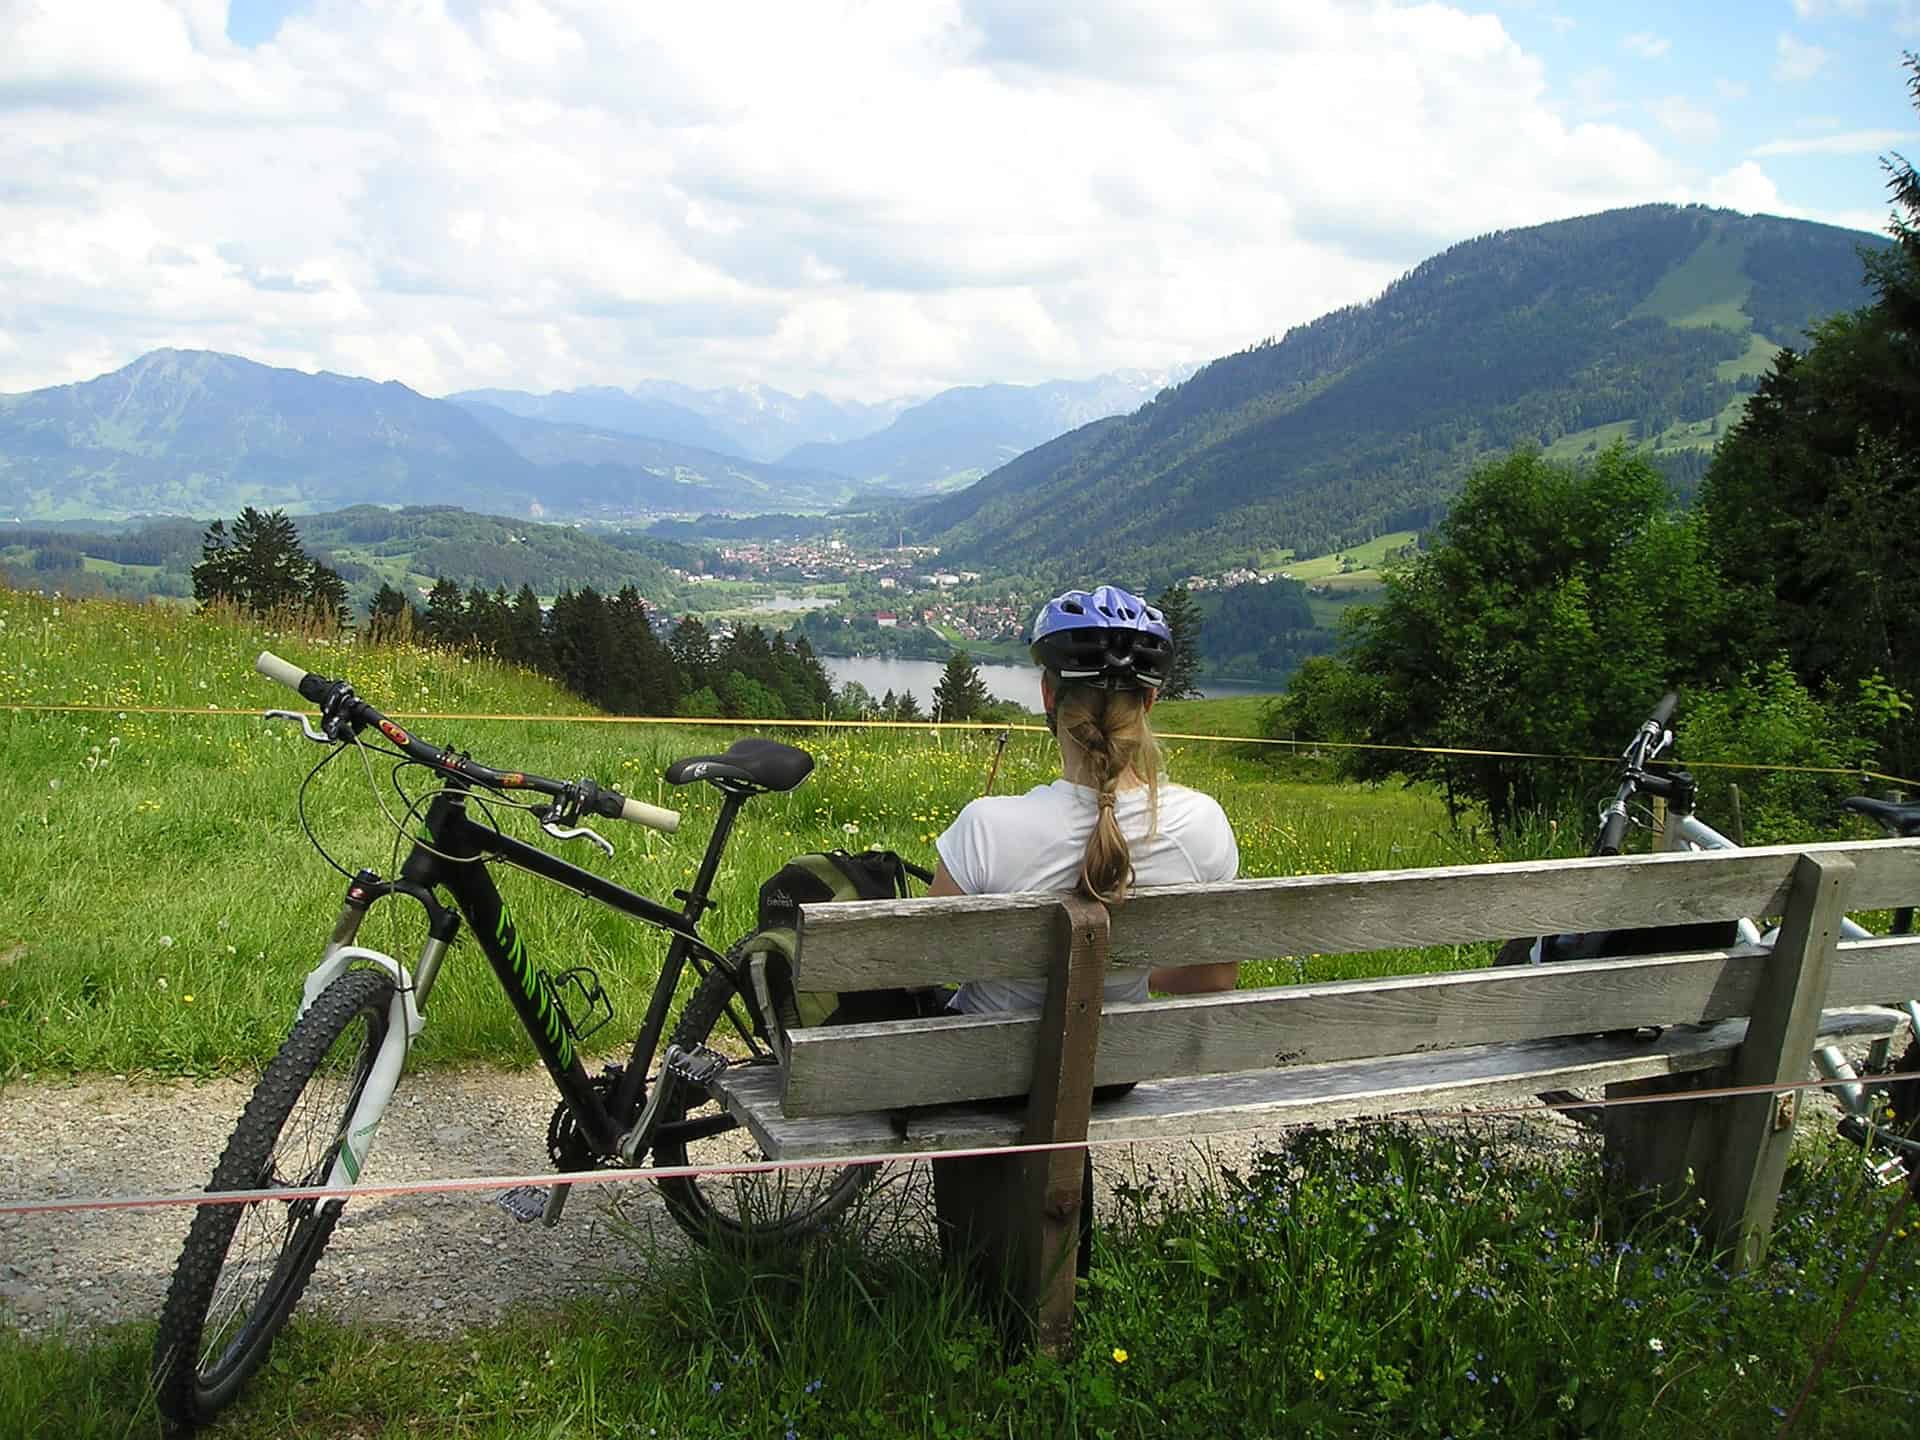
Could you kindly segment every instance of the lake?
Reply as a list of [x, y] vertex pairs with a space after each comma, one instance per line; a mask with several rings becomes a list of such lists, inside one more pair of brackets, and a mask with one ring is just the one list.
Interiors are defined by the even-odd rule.
[[[877, 700], [888, 691], [912, 691], [923, 711], [928, 711], [945, 667], [943, 662], [897, 658], [820, 656], [821, 661], [837, 688], [852, 680], [862, 684]], [[1041, 708], [1038, 667], [978, 662], [976, 671], [993, 698], [1015, 702], [1037, 713]], [[1270, 683], [1226, 681], [1202, 682], [1204, 698], [1277, 693], [1278, 688]]]

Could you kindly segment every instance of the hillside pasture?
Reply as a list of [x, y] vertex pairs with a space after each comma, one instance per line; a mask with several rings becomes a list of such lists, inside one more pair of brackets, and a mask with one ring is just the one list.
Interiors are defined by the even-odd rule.
[[[0, 711], [0, 757], [21, 795], [0, 837], [0, 859], [16, 897], [0, 924], [0, 1076], [55, 1071], [218, 1073], [260, 1064], [278, 1045], [299, 980], [318, 956], [344, 884], [303, 835], [295, 803], [305, 776], [326, 752], [258, 711], [299, 704], [250, 668], [263, 647], [318, 672], [339, 675], [434, 743], [451, 743], [486, 763], [567, 778], [588, 775], [685, 814], [677, 836], [604, 824], [620, 853], [610, 862], [584, 844], [561, 847], [567, 858], [659, 898], [691, 882], [717, 807], [717, 793], [701, 784], [674, 791], [659, 776], [673, 758], [721, 751], [747, 727], [608, 723], [543, 679], [490, 662], [426, 650], [341, 644], [180, 610], [105, 602], [61, 603], [0, 591], [0, 690], [10, 703], [110, 705], [92, 712]], [[750, 803], [720, 872], [706, 933], [723, 944], [754, 926], [758, 885], [791, 855], [820, 848], [882, 846], [931, 866], [934, 839], [986, 782], [993, 732], [912, 727], [765, 730], [811, 751], [817, 770], [797, 790]], [[1492, 843], [1477, 831], [1449, 829], [1441, 801], [1427, 790], [1286, 782], [1233, 745], [1173, 740], [1164, 747], [1171, 776], [1219, 797], [1239, 835], [1243, 874], [1321, 873], [1495, 859]], [[594, 1042], [611, 1047], [636, 1024], [664, 947], [631, 921], [508, 871], [499, 878], [538, 962], [555, 970], [588, 963], [599, 971], [621, 1019]], [[399, 811], [386, 756], [344, 754], [311, 780], [304, 807], [315, 838], [346, 869], [395, 870]], [[527, 1059], [528, 1048], [484, 965], [463, 945], [445, 971], [419, 1053], [424, 1062]], [[1483, 960], [1485, 947], [1338, 959], [1282, 954], [1245, 970], [1247, 984], [1453, 967]], [[1052, 739], [1026, 731], [1012, 736], [995, 781], [998, 793], [1025, 790], [1058, 774]], [[387, 904], [368, 922], [364, 942], [407, 956], [417, 947], [416, 914]], [[1211, 706], [1244, 735], [1246, 699], [1169, 707], [1162, 729], [1202, 729]], [[530, 819], [501, 810], [502, 825], [539, 840]], [[192, 715], [145, 715], [141, 706], [188, 707]], [[416, 769], [399, 777], [416, 797], [427, 778]], [[437, 719], [478, 713], [528, 719]]]

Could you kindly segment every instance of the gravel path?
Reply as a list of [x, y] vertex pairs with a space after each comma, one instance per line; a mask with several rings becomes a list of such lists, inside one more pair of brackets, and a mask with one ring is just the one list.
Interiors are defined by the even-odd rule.
[[[350, 1204], [301, 1304], [343, 1320], [445, 1334], [496, 1319], [509, 1304], [550, 1304], [608, 1283], [609, 1270], [642, 1268], [651, 1249], [677, 1254], [687, 1243], [649, 1182], [576, 1189], [558, 1228], [518, 1223], [486, 1191], [370, 1198]], [[0, 1198], [38, 1199], [196, 1191], [203, 1186], [252, 1088], [252, 1079], [193, 1084], [90, 1079], [70, 1085], [18, 1084], [0, 1090]], [[185, 1206], [160, 1209], [0, 1217], [0, 1321], [26, 1334], [83, 1333], [103, 1324], [156, 1317], [191, 1217]], [[555, 1094], [541, 1071], [433, 1071], [409, 1076], [382, 1126], [369, 1178], [382, 1181], [544, 1172], [544, 1137]], [[1178, 1143], [1096, 1149], [1097, 1201], [1104, 1208], [1113, 1179], [1198, 1172], [1212, 1163], [1243, 1163], [1261, 1136], [1247, 1131], [1200, 1146]], [[1560, 1145], [1582, 1131], [1544, 1114], [1500, 1123], [1508, 1141], [1525, 1147]], [[895, 1166], [891, 1198], [924, 1179], [924, 1166], [904, 1185]], [[928, 1208], [911, 1197], [904, 1209], [910, 1215]]]

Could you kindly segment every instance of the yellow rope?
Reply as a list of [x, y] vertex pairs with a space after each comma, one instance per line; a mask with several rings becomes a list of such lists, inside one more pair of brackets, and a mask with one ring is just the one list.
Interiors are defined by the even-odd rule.
[[[920, 721], [652, 716], [592, 714], [530, 714], [393, 711], [389, 718], [406, 722], [498, 722], [524, 724], [553, 723], [714, 728], [840, 728], [908, 730], [1013, 731], [1048, 734], [1044, 725], [993, 721]], [[1403, 745], [1156, 731], [1155, 739], [1277, 746], [1316, 750], [1356, 750], [1480, 758], [1501, 758], [1615, 764], [1618, 756], [1535, 752], [1465, 747]], [[146, 706], [79, 703], [3, 703], [0, 711], [20, 713], [89, 713], [258, 718], [260, 710], [225, 707]], [[1920, 781], [1866, 769], [1721, 761], [1696, 761], [1688, 767], [1850, 776], [1920, 790]]]

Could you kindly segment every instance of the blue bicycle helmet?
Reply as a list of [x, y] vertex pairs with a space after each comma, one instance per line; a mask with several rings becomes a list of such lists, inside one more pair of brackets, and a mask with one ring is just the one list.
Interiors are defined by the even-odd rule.
[[1105, 584], [1091, 591], [1071, 590], [1048, 601], [1036, 614], [1031, 631], [1030, 652], [1035, 662], [1065, 680], [1094, 684], [1108, 689], [1139, 688], [1158, 689], [1170, 676], [1173, 657], [1172, 635], [1162, 612], [1128, 591]]

